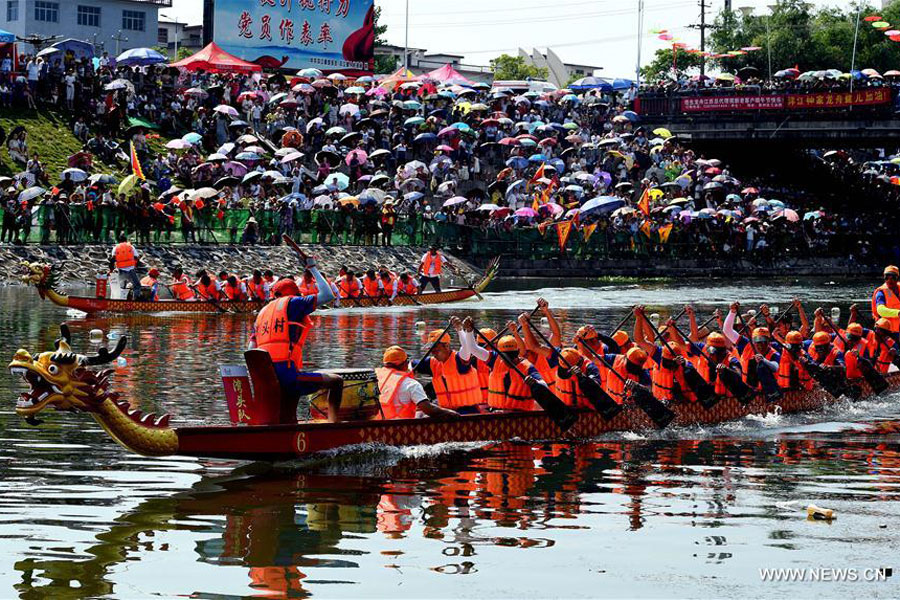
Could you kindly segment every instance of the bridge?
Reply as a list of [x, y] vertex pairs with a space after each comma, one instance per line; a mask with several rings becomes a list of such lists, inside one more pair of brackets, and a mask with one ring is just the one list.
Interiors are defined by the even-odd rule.
[[643, 93], [634, 102], [642, 124], [651, 128], [665, 127], [685, 141], [708, 146], [726, 145], [735, 142], [749, 143], [754, 146], [776, 145], [780, 147], [879, 146], [900, 143], [900, 113], [896, 108], [899, 93], [894, 88], [882, 87], [859, 90], [852, 93], [841, 91], [809, 91], [805, 93], [720, 91], [686, 92], [663, 94]]

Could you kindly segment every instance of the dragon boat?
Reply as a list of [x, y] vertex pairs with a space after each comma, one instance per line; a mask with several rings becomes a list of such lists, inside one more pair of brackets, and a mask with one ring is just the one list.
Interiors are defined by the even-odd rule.
[[[173, 427], [168, 416], [145, 414], [136, 407], [140, 399], [123, 399], [110, 388], [112, 370], [90, 368], [113, 361], [125, 347], [125, 338], [121, 338], [112, 353], [103, 348], [97, 355], [84, 356], [71, 352], [68, 328], [62, 325], [62, 336], [57, 340], [55, 350], [32, 355], [27, 350], [19, 349], [8, 367], [11, 374], [22, 377], [30, 389], [18, 398], [16, 413], [33, 425], [41, 424], [36, 415], [49, 408], [91, 415], [111, 438], [130, 451], [147, 456], [176, 455], [258, 461], [291, 460], [342, 447], [373, 443], [392, 445], [424, 445], [451, 442], [488, 442], [518, 439], [525, 441], [590, 439], [607, 432], [648, 430], [654, 425], [642, 411], [629, 403], [610, 420], [589, 409], [579, 409], [576, 423], [564, 432], [542, 411], [475, 414], [447, 420], [429, 419], [380, 420], [377, 384], [373, 371], [338, 372], [345, 380], [339, 423], [313, 419], [297, 421], [298, 400], [283, 398], [268, 353], [254, 349], [245, 353], [246, 367], [222, 367], [224, 394], [232, 419], [231, 425]], [[788, 391], [776, 402], [769, 402], [760, 395], [745, 405], [726, 397], [708, 409], [697, 403], [672, 404], [676, 416], [672, 426], [706, 425], [774, 412], [789, 413], [815, 411], [837, 400], [819, 387], [809, 391]], [[886, 375], [889, 390], [900, 387], [900, 371]], [[311, 397], [311, 413], [323, 413], [321, 397]], [[874, 394], [865, 381], [859, 382], [861, 399]]]
[[[48, 299], [56, 305], [89, 313], [107, 313], [130, 314], [169, 312], [204, 313], [256, 314], [266, 302], [261, 301], [183, 301], [175, 299], [161, 299], [157, 301], [150, 301], [67, 295], [57, 290], [58, 274], [52, 265], [40, 263], [21, 263], [25, 274], [22, 278], [23, 282], [35, 286], [42, 299]], [[439, 292], [430, 292], [411, 295], [397, 295], [394, 299], [361, 297], [342, 302], [341, 308], [363, 308], [393, 306], [411, 306], [441, 304], [462, 301], [477, 296], [486, 289], [499, 270], [499, 259], [494, 259], [481, 277], [469, 287], [452, 288]]]

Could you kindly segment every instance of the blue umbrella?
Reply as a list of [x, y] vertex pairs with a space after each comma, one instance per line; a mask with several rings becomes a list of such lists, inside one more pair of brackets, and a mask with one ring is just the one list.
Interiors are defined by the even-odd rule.
[[625, 203], [624, 199], [608, 196], [602, 196], [590, 199], [581, 206], [581, 215], [592, 213], [600, 215], [610, 213], [619, 208], [623, 207]]
[[562, 97], [560, 101], [563, 102], [570, 102], [574, 104], [577, 104], [581, 102], [580, 98], [579, 98], [574, 94], [567, 94]]
[[437, 140], [437, 135], [433, 133], [422, 133], [417, 135], [414, 139], [415, 142], [431, 142]]
[[408, 201], [414, 202], [424, 197], [426, 195], [423, 193], [418, 191], [415, 191], [404, 194], [403, 198]]
[[199, 143], [202, 139], [202, 136], [198, 133], [192, 132], [182, 136], [182, 139], [187, 142], [193, 144]]
[[142, 66], [163, 63], [167, 62], [167, 57], [152, 48], [142, 47], [127, 50], [119, 55], [116, 59], [116, 63], [122, 65], [138, 65]]
[[463, 122], [457, 122], [450, 125], [450, 127], [452, 127], [461, 131], [462, 132], [469, 132], [471, 131], [471, 127], [467, 124]]
[[417, 101], [413, 100], [407, 100], [402, 103], [403, 108], [411, 110], [417, 110], [422, 108], [422, 104]]
[[563, 160], [559, 158], [553, 158], [549, 160], [548, 164], [554, 167], [558, 173], [563, 173], [565, 170], [565, 164]]
[[622, 90], [629, 89], [635, 85], [635, 82], [631, 80], [619, 78], [614, 78], [611, 83], [613, 90]]
[[603, 78], [590, 76], [576, 80], [566, 87], [570, 88], [568, 89], [577, 90], [599, 89], [602, 91], [613, 91], [613, 88], [609, 81]]
[[640, 118], [638, 114], [634, 112], [629, 110], [630, 111], [625, 111], [621, 114], [630, 120], [629, 121], [635, 122], [639, 121]]
[[517, 169], [522, 169], [526, 168], [528, 164], [528, 160], [526, 158], [519, 156], [515, 156], [508, 159], [505, 164], [510, 167]]
[[408, 118], [404, 122], [404, 126], [412, 126], [419, 125], [425, 122], [424, 118], [420, 116], [417, 116]]
[[259, 160], [261, 157], [257, 154], [253, 152], [243, 152], [236, 154], [235, 159], [239, 161], [252, 160]]
[[531, 155], [527, 161], [536, 163], [545, 162], [549, 159], [546, 155], [539, 153]]
[[0, 30], [0, 43], [14, 43], [16, 40], [16, 36], [12, 33], [4, 30]]

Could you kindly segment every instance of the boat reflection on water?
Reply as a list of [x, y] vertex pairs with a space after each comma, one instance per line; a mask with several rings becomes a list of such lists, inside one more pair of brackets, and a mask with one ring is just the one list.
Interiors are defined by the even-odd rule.
[[[771, 507], [786, 500], [801, 497], [812, 473], [838, 473], [845, 478], [835, 492], [839, 497], [875, 501], [900, 499], [900, 448], [895, 434], [886, 438], [849, 432], [793, 439], [735, 441], [726, 439], [592, 442], [580, 444], [502, 444], [420, 458], [391, 458], [357, 469], [352, 455], [340, 456], [312, 471], [255, 464], [235, 469], [226, 476], [204, 477], [187, 492], [147, 500], [116, 519], [79, 558], [29, 558], [15, 563], [22, 577], [16, 586], [21, 598], [101, 596], [115, 594], [119, 564], [169, 550], [161, 532], [185, 531], [194, 536], [197, 562], [247, 568], [248, 586], [258, 595], [300, 597], [311, 594], [310, 587], [332, 583], [356, 583], [360, 561], [377, 547], [383, 567], [401, 569], [409, 551], [422, 555], [422, 544], [441, 544], [424, 567], [438, 573], [464, 575], [479, 572], [479, 558], [487, 546], [529, 550], [572, 544], [572, 534], [599, 537], [601, 528], [635, 533], [651, 522], [680, 521], [695, 527], [718, 527], [729, 519], [745, 518], [735, 508], [738, 496], [756, 495], [757, 518], [779, 519]], [[706, 559], [718, 563], [732, 556], [726, 552], [710, 552]], [[332, 578], [322, 579], [323, 568], [342, 569]], [[349, 467], [362, 474], [333, 474]], [[203, 580], [187, 585], [202, 588]]]

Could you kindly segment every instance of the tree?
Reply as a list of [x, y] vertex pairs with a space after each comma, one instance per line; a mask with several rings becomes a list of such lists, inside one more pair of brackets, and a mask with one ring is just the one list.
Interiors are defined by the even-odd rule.
[[[642, 77], [648, 81], [655, 81], [674, 78], [680, 80], [687, 76], [690, 69], [698, 72], [701, 64], [701, 56], [696, 53], [690, 53], [680, 48], [674, 49], [675, 56], [671, 47], [657, 50], [652, 61], [641, 68]], [[708, 66], [710, 61], [707, 59]]]
[[[376, 53], [374, 60], [374, 73], [378, 74], [387, 73], [393, 73], [396, 69], [396, 57], [389, 55], [379, 55]], [[379, 24], [381, 10], [381, 6], [376, 6], [374, 10], [374, 25], [375, 47], [388, 45], [384, 36], [387, 30], [387, 24]]]
[[549, 70], [545, 67], [537, 67], [526, 63], [524, 57], [520, 56], [513, 57], [507, 54], [503, 54], [498, 57], [489, 61], [494, 72], [494, 80], [524, 80], [529, 78], [541, 80], [546, 80]]
[[194, 50], [183, 46], [179, 46], [176, 58], [177, 61], [179, 61], [189, 57], [194, 54]]

